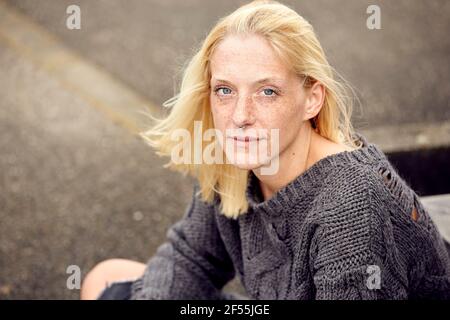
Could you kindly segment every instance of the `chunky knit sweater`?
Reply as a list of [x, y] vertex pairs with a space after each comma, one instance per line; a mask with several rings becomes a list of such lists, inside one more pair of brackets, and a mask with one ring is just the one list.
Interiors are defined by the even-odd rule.
[[450, 260], [445, 241], [421, 203], [418, 196], [398, 174], [377, 145], [368, 142], [364, 136], [356, 134], [364, 145], [359, 149], [337, 153], [321, 159], [277, 192], [269, 199], [264, 201], [257, 177], [250, 170], [246, 195], [249, 203], [248, 212], [234, 220], [223, 216], [219, 211], [220, 197], [211, 204], [202, 201], [197, 193], [199, 188], [195, 184], [192, 200], [182, 219], [169, 228], [166, 240], [148, 261], [144, 275], [132, 283], [132, 299], [232, 299], [238, 296], [222, 291], [223, 286], [237, 275], [250, 299], [387, 299], [450, 298]]

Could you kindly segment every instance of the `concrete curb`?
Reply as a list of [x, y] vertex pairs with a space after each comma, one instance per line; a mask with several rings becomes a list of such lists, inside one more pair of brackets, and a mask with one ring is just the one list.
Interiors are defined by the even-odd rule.
[[367, 130], [361, 130], [368, 140], [377, 144], [382, 148], [384, 152], [388, 152], [411, 151], [419, 149], [424, 149], [450, 146], [450, 121], [445, 121], [440, 123], [434, 123], [430, 124], [424, 123], [406, 124], [395, 126], [379, 127]]
[[421, 201], [440, 231], [446, 241], [450, 243], [450, 194], [443, 194], [441, 195], [421, 197]]

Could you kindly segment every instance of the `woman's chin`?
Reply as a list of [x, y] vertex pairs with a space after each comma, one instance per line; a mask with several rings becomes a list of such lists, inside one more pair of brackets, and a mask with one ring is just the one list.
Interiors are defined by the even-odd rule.
[[234, 157], [228, 157], [227, 155], [227, 162], [232, 165], [240, 169], [245, 170], [252, 170], [262, 165], [256, 160], [258, 159], [253, 159], [253, 157], [249, 157], [248, 154], [240, 153], [241, 154], [236, 154], [232, 156]]
[[246, 163], [232, 163], [232, 165], [240, 169], [245, 170], [255, 170], [262, 166], [260, 165], [262, 164]]
[[246, 159], [244, 158], [240, 159], [238, 158], [233, 160], [229, 160], [229, 163], [238, 168], [244, 170], [256, 170], [261, 168], [266, 167], [270, 164], [270, 159], [263, 159], [266, 161], [259, 161], [255, 159]]

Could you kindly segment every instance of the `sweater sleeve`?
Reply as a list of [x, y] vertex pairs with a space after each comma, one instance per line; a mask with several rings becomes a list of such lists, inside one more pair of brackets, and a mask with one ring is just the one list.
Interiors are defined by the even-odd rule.
[[216, 223], [213, 205], [203, 201], [197, 193], [200, 187], [195, 183], [192, 200], [182, 219], [175, 223], [168, 229], [166, 241], [159, 246], [154, 256], [148, 260], [144, 274], [132, 284], [132, 290], [131, 299], [140, 299], [153, 300], [168, 299], [172, 300], [181, 299], [226, 299], [221, 290], [223, 286], [233, 278], [235, 274], [234, 267], [222, 241]]
[[359, 188], [360, 192], [354, 191], [350, 201], [336, 203], [338, 208], [333, 208], [326, 224], [319, 227], [316, 232], [313, 266], [312, 270], [315, 288], [315, 300], [351, 300], [408, 299], [407, 282], [407, 272], [398, 261], [401, 259], [393, 241], [392, 226], [389, 218], [390, 212], [376, 194], [376, 182], [368, 177], [365, 182], [365, 187]]

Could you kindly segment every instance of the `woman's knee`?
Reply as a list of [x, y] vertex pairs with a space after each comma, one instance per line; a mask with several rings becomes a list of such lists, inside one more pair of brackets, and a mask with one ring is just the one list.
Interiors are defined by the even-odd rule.
[[106, 286], [112, 282], [121, 280], [125, 280], [137, 278], [143, 274], [145, 268], [145, 264], [131, 260], [121, 259], [109, 259], [101, 262], [94, 266], [88, 273], [84, 279], [81, 290], [81, 299], [95, 299]]
[[83, 280], [80, 294], [82, 299], [95, 299], [96, 295], [100, 292], [102, 287], [106, 287], [107, 283], [108, 274], [112, 264], [114, 264], [114, 259], [108, 259], [96, 264], [86, 275]]

